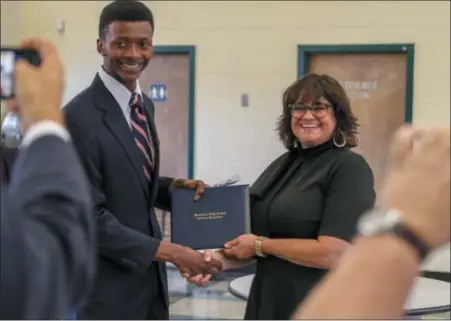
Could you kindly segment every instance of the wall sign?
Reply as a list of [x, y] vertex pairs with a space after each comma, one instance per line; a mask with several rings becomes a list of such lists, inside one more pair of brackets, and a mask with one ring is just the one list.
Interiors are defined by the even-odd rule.
[[166, 85], [162, 84], [154, 84], [150, 86], [149, 92], [149, 96], [153, 102], [163, 102], [167, 100], [167, 95], [168, 93]]

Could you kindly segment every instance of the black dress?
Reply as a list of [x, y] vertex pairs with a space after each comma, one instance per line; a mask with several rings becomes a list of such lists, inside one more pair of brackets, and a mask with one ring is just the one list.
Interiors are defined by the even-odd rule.
[[[252, 203], [251, 208], [253, 234], [274, 238], [316, 239], [320, 236], [330, 236], [350, 241], [355, 234], [358, 217], [366, 210], [373, 206], [375, 200], [373, 172], [363, 157], [345, 148], [336, 148], [331, 141], [326, 143], [310, 149], [288, 152], [280, 157], [267, 168], [251, 188]], [[297, 306], [328, 271], [295, 264], [272, 256], [258, 258], [255, 276], [251, 288], [244, 319], [290, 319]]]

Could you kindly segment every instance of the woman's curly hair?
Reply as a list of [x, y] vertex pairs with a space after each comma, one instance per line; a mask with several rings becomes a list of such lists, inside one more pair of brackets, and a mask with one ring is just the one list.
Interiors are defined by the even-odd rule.
[[291, 118], [290, 105], [300, 101], [305, 102], [317, 102], [322, 97], [326, 99], [331, 103], [334, 113], [336, 119], [337, 127], [335, 131], [341, 131], [345, 137], [346, 141], [346, 147], [350, 148], [358, 146], [358, 133], [357, 129], [359, 125], [356, 118], [351, 109], [350, 105], [350, 101], [345, 91], [338, 81], [327, 75], [310, 74], [302, 78], [297, 80], [286, 89], [283, 95], [283, 110], [282, 114], [278, 119], [277, 129], [279, 137], [285, 147], [289, 150], [295, 148], [297, 140], [292, 131], [291, 124]]

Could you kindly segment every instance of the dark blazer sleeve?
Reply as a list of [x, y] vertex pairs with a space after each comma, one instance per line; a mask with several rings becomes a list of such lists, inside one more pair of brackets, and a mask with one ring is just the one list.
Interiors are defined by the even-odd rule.
[[69, 310], [77, 305], [89, 291], [95, 276], [96, 251], [94, 222], [90, 214], [91, 204], [87, 182], [75, 152], [70, 144], [55, 136], [48, 135], [37, 139], [28, 148], [21, 150], [16, 161], [9, 186], [2, 190], [1, 235], [1, 275], [0, 314], [7, 319], [60, 319], [66, 317]]
[[374, 181], [372, 170], [366, 161], [361, 155], [354, 153], [348, 153], [339, 163], [332, 173], [327, 187], [325, 193], [325, 200], [323, 210], [323, 214], [320, 229], [319, 236], [330, 236], [349, 241], [355, 236], [357, 223], [359, 218], [363, 212], [373, 207], [375, 202]]
[[66, 117], [67, 126], [84, 168], [89, 180], [91, 193], [94, 205], [93, 214], [95, 217], [97, 225], [98, 248], [99, 254], [107, 257], [119, 264], [136, 271], [141, 272], [145, 272], [153, 261], [161, 241], [157, 239], [134, 230], [124, 225], [111, 213], [105, 208], [106, 202], [106, 198], [102, 190], [102, 174], [100, 168], [100, 159], [98, 151], [98, 146], [94, 137], [89, 134], [86, 130], [82, 130], [79, 125], [75, 122], [70, 117]]
[[161, 210], [169, 212], [172, 210], [171, 201], [172, 203], [171, 190], [171, 185], [174, 179], [175, 178], [165, 177], [160, 177], [158, 183], [158, 190], [156, 199], [155, 203], [155, 207], [160, 209]]

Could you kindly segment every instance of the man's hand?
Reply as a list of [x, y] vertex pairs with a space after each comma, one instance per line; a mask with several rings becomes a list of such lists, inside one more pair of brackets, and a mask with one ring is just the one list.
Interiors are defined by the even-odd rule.
[[221, 262], [213, 258], [207, 261], [204, 258], [202, 254], [190, 248], [164, 241], [162, 241], [156, 255], [157, 260], [166, 261], [170, 262], [176, 265], [183, 277], [187, 278], [201, 274], [212, 274], [222, 271], [222, 266]]
[[[191, 283], [195, 284], [200, 287], [207, 285], [210, 280], [212, 276], [212, 274], [207, 274], [205, 275], [200, 274], [186, 278], [189, 283]], [[214, 257], [214, 252], [210, 250], [206, 250], [204, 253], [203, 257], [205, 261], [206, 262], [210, 262]]]
[[[214, 251], [210, 250], [204, 251], [204, 259], [207, 263], [212, 259], [218, 260], [222, 265], [222, 271], [233, 269], [241, 268], [250, 264], [255, 261], [253, 259], [249, 260], [241, 260], [235, 257], [226, 255], [224, 249], [220, 249]], [[187, 278], [187, 282], [193, 283], [199, 286], [203, 286], [207, 284], [210, 280], [212, 276], [211, 274], [203, 275], [200, 274], [195, 276]]]
[[204, 189], [209, 186], [204, 183], [204, 182], [200, 180], [180, 179], [175, 179], [171, 186], [174, 188], [195, 189], [195, 194], [193, 199], [196, 201], [200, 200], [204, 193]]
[[416, 129], [406, 126], [398, 131], [394, 137], [393, 142], [391, 162], [388, 174], [380, 195], [380, 201], [384, 207], [394, 208], [400, 211], [404, 217], [406, 224], [421, 236], [432, 249], [450, 241], [450, 128], [432, 129]]
[[18, 100], [15, 98], [10, 98], [6, 100], [5, 101], [6, 108], [9, 112], [18, 113], [20, 112]]
[[258, 236], [251, 234], [244, 234], [224, 244], [224, 255], [234, 257], [241, 260], [248, 259], [255, 255], [255, 244]]
[[179, 268], [180, 272], [183, 277], [188, 278], [201, 274], [214, 274], [222, 271], [222, 264], [217, 260], [213, 258], [207, 261], [204, 258], [202, 254], [192, 249], [187, 247], [183, 247], [183, 249], [177, 256], [173, 263]]
[[37, 38], [30, 38], [21, 44], [21, 48], [33, 49], [37, 50], [41, 58], [41, 65], [38, 67], [31, 65], [24, 60], [19, 60], [16, 64], [16, 73], [15, 82], [16, 94], [24, 131], [25, 131], [33, 124], [39, 121], [46, 120], [50, 120], [62, 124], [63, 118], [61, 111], [61, 106], [64, 88], [64, 79], [63, 66], [55, 47], [50, 42]]

